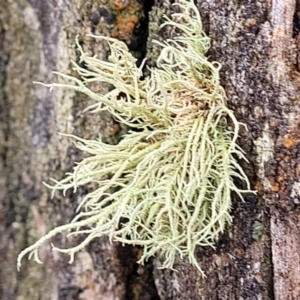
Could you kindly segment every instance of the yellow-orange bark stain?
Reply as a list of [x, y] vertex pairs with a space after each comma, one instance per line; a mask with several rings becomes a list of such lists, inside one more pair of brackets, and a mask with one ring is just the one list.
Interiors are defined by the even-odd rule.
[[271, 184], [271, 191], [275, 193], [278, 193], [280, 189], [280, 187], [278, 183], [275, 183]]
[[139, 20], [139, 19], [136, 15], [132, 15], [125, 17], [121, 15], [117, 16], [117, 27], [118, 31], [113, 33], [112, 36], [118, 38], [125, 38], [130, 35], [133, 31]]
[[295, 138], [289, 134], [286, 134], [283, 139], [283, 144], [286, 148], [291, 149], [295, 147], [296, 142], [297, 142]]
[[284, 176], [278, 176], [277, 181], [277, 182], [282, 183], [286, 180], [285, 179]]
[[130, 0], [115, 0], [114, 2], [113, 0], [113, 5], [116, 10], [122, 10], [126, 8], [131, 2]]
[[257, 23], [256, 19], [252, 18], [250, 18], [246, 20], [244, 24], [246, 27], [250, 28], [257, 24]]
[[141, 5], [138, 1], [134, 0], [115, 0], [111, 2], [111, 8], [114, 12], [116, 16], [116, 26], [110, 35], [113, 37], [122, 40], [129, 44], [130, 42], [130, 38], [132, 35], [134, 30], [143, 14], [141, 7]]
[[263, 185], [262, 186], [261, 182], [257, 181], [254, 187], [255, 191], [256, 191], [260, 194], [263, 194], [264, 190]]

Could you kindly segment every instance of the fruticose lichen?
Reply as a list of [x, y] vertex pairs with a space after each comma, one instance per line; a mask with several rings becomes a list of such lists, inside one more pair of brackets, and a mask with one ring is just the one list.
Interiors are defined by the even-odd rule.
[[[176, 254], [187, 259], [202, 272], [195, 257], [196, 246], [212, 246], [227, 224], [232, 221], [230, 214], [232, 191], [242, 198], [242, 193], [250, 190], [248, 180], [236, 158], [245, 159], [243, 152], [236, 143], [240, 124], [236, 119], [232, 111], [226, 107], [226, 96], [219, 82], [220, 64], [209, 62], [205, 55], [210, 46], [210, 39], [204, 34], [199, 13], [193, 2], [180, 0], [176, 4], [180, 12], [172, 15], [172, 19], [167, 18], [162, 26], [173, 26], [179, 34], [175, 37], [160, 44], [162, 50], [157, 62], [157, 68], [150, 69], [150, 77], [142, 78], [142, 66], [136, 67], [136, 60], [129, 52], [125, 44], [113, 38], [92, 36], [108, 43], [110, 50], [108, 61], [102, 61], [85, 53], [77, 42], [84, 68], [73, 61], [74, 70], [78, 73], [79, 78], [57, 73], [71, 83], [61, 84], [48, 84], [51, 88], [60, 87], [82, 92], [96, 102], [86, 110], [95, 112], [108, 111], [119, 121], [139, 131], [129, 131], [117, 145], [108, 145], [99, 140], [86, 140], [73, 136], [76, 146], [89, 155], [74, 167], [73, 173], [68, 173], [65, 179], [56, 181], [52, 189], [65, 191], [71, 188], [75, 191], [80, 186], [92, 183], [97, 187], [85, 196], [78, 209], [78, 214], [72, 222], [54, 229], [34, 244], [21, 252], [18, 258], [18, 267], [25, 255], [29, 253], [39, 263], [38, 250], [43, 243], [59, 233], [67, 231], [71, 235], [85, 234], [85, 239], [81, 244], [69, 249], [60, 249], [53, 247], [57, 251], [69, 254], [72, 262], [75, 253], [81, 250], [92, 240], [107, 234], [111, 241], [142, 246], [143, 254], [138, 262], [142, 263], [152, 256], [159, 253], [163, 258], [162, 268], [172, 268]], [[106, 83], [114, 86], [113, 90], [103, 94], [93, 91], [91, 85]], [[242, 190], [236, 186], [235, 181], [244, 182], [246, 189]]]

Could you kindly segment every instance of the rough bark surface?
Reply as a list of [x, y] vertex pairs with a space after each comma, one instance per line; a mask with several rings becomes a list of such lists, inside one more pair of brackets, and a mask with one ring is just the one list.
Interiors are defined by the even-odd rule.
[[[167, 27], [163, 30], [158, 30], [164, 14], [170, 15], [173, 10], [170, 0], [165, 1], [51, 0], [0, 0], [0, 264], [0, 298], [4, 300], [21, 299], [185, 299], [300, 299], [300, 234], [299, 230], [300, 212], [300, 113], [299, 93], [300, 71], [300, 1], [262, 0], [197, 0], [196, 3], [202, 16], [205, 30], [212, 40], [210, 59], [222, 63], [221, 79], [228, 96], [228, 104], [248, 129], [242, 132], [240, 142], [250, 163], [243, 166], [258, 194], [245, 195], [244, 203], [234, 197], [232, 213], [234, 221], [217, 243], [215, 249], [199, 249], [197, 255], [207, 277], [203, 278], [186, 262], [178, 258], [174, 271], [160, 269], [160, 258], [156, 258], [145, 266], [135, 264], [142, 249], [112, 244], [104, 237], [94, 242], [77, 256], [74, 264], [68, 265], [67, 257], [53, 253], [49, 244], [40, 249], [43, 265], [24, 261], [21, 273], [16, 271], [16, 258], [21, 249], [33, 242], [55, 226], [70, 221], [82, 196], [90, 187], [83, 188], [75, 195], [69, 193], [66, 198], [59, 194], [51, 201], [49, 191], [41, 184], [51, 177], [59, 179], [82, 156], [73, 147], [70, 141], [56, 132], [73, 133], [85, 138], [97, 137], [100, 131], [108, 142], [115, 143], [124, 129], [107, 115], [81, 114], [82, 109], [89, 103], [89, 99], [69, 91], [56, 90], [51, 93], [44, 87], [32, 84], [32, 81], [53, 82], [58, 80], [51, 71], [69, 72], [69, 59], [77, 60], [73, 40], [78, 33], [85, 50], [102, 57], [106, 56], [105, 46], [87, 37], [87, 33], [105, 34], [124, 40], [137, 58], [149, 57], [149, 66], [153, 66], [160, 50], [150, 42], [153, 38], [160, 39], [171, 38], [174, 33]], [[53, 242], [60, 246], [67, 246], [66, 236], [59, 236]], [[104, 19], [99, 17], [99, 7], [109, 12]], [[147, 33], [150, 37], [146, 46]], [[127, 1], [130, 5], [123, 7]]]

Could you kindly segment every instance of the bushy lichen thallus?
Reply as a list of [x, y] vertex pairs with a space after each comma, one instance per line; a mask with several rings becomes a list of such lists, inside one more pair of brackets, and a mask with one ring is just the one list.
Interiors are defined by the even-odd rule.
[[[150, 76], [142, 78], [142, 66], [137, 67], [135, 58], [130, 54], [126, 45], [122, 42], [112, 38], [96, 36], [92, 38], [106, 41], [110, 49], [109, 61], [103, 61], [84, 53], [77, 40], [78, 48], [85, 66], [72, 62], [74, 69], [78, 74], [78, 78], [59, 73], [69, 84], [44, 84], [51, 88], [64, 88], [82, 92], [96, 102], [85, 110], [94, 112], [109, 111], [116, 119], [132, 128], [139, 127], [138, 131], [129, 131], [117, 145], [109, 145], [102, 142], [100, 138], [96, 140], [86, 140], [71, 135], [77, 148], [88, 154], [62, 181], [54, 181], [54, 186], [49, 186], [53, 191], [73, 189], [75, 193], [78, 187], [91, 183], [97, 187], [85, 196], [78, 208], [78, 213], [71, 223], [53, 229], [33, 245], [22, 251], [17, 259], [20, 268], [22, 258], [28, 254], [39, 263], [38, 250], [43, 243], [59, 233], [66, 232], [70, 235], [84, 234], [85, 238], [79, 245], [68, 249], [59, 249], [53, 246], [56, 251], [69, 254], [71, 263], [76, 253], [81, 250], [91, 241], [106, 234], [112, 242], [143, 246], [143, 254], [138, 263], [144, 263], [148, 258], [157, 254], [162, 255], [162, 268], [173, 268], [176, 254], [187, 259], [204, 274], [195, 257], [196, 246], [213, 246], [214, 242], [232, 220], [230, 213], [232, 191], [241, 197], [243, 193], [250, 191], [249, 182], [236, 158], [245, 159], [243, 152], [236, 142], [240, 125], [232, 111], [226, 107], [226, 96], [219, 82], [220, 65], [216, 62], [209, 62], [205, 55], [210, 46], [210, 39], [204, 34], [199, 13], [192, 1], [179, 0], [176, 4], [181, 12], [172, 15], [172, 20], [166, 17], [163, 26], [173, 26], [180, 34], [176, 37], [159, 44], [163, 48], [157, 62], [157, 67], [150, 70]], [[114, 89], [104, 94], [93, 91], [90, 86], [99, 82], [113, 85]], [[243, 190], [236, 186], [236, 179], [247, 187]]]

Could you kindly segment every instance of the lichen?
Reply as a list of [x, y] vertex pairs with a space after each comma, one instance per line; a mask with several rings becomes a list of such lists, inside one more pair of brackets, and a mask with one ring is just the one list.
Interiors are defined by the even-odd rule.
[[[243, 152], [236, 143], [240, 124], [236, 119], [232, 111], [226, 107], [226, 95], [219, 81], [220, 64], [209, 62], [205, 55], [210, 46], [210, 39], [204, 34], [199, 13], [193, 2], [180, 0], [176, 4], [181, 12], [172, 15], [172, 20], [166, 17], [163, 26], [172, 26], [178, 33], [177, 37], [160, 44], [162, 50], [157, 62], [157, 68], [150, 69], [150, 76], [142, 79], [142, 66], [137, 67], [135, 58], [130, 54], [126, 45], [122, 42], [112, 38], [93, 36], [94, 38], [107, 41], [111, 52], [108, 61], [102, 61], [85, 53], [77, 42], [83, 64], [72, 63], [79, 78], [59, 73], [68, 83], [45, 85], [51, 88], [66, 88], [84, 93], [96, 102], [86, 109], [95, 113], [108, 110], [118, 121], [138, 130], [129, 131], [117, 145], [108, 145], [99, 140], [86, 140], [73, 136], [76, 147], [89, 155], [74, 167], [74, 171], [60, 181], [54, 181], [53, 191], [73, 189], [75, 193], [79, 186], [93, 183], [95, 189], [86, 195], [80, 204], [77, 215], [72, 222], [54, 229], [34, 244], [21, 252], [18, 258], [18, 264], [20, 268], [22, 258], [28, 253], [39, 263], [38, 249], [47, 240], [59, 233], [67, 231], [71, 235], [85, 234], [85, 240], [75, 247], [67, 249], [59, 249], [53, 246], [56, 251], [69, 254], [72, 262], [75, 254], [86, 246], [91, 240], [107, 234], [112, 242], [143, 246], [143, 255], [138, 262], [143, 263], [150, 257], [159, 253], [164, 259], [162, 268], [172, 268], [176, 254], [187, 259], [202, 272], [195, 256], [196, 246], [212, 246], [227, 224], [232, 221], [230, 214], [232, 191], [240, 196], [250, 190], [249, 183], [237, 159], [245, 159]], [[114, 89], [107, 93], [95, 92], [94, 86], [101, 83], [113, 85]], [[243, 182], [247, 188], [243, 190], [236, 186], [236, 181]]]

